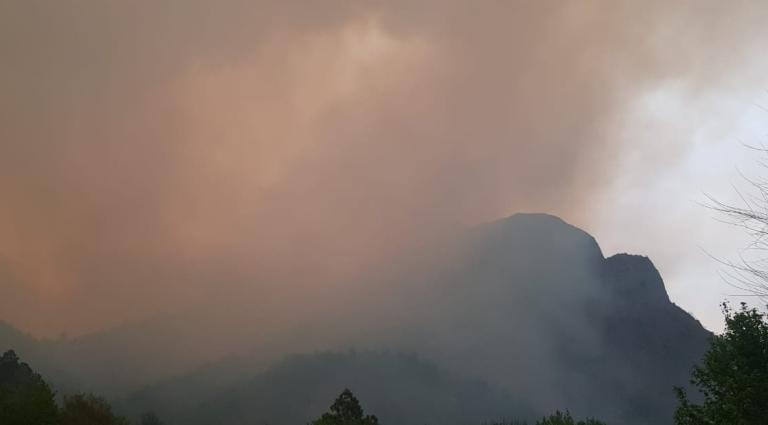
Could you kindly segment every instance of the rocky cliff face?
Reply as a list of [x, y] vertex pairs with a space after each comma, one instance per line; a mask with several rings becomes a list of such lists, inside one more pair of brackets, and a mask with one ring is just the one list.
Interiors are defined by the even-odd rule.
[[692, 366], [701, 359], [709, 344], [711, 336], [694, 318], [670, 301], [659, 273], [648, 258], [634, 255], [618, 254], [605, 260], [602, 278], [603, 283], [612, 294], [611, 303], [605, 306], [603, 314], [597, 324], [600, 330], [605, 352], [602, 369], [608, 378], [605, 386], [615, 392], [616, 398], [628, 401], [619, 417], [626, 417], [627, 423], [671, 423], [671, 417], [676, 401], [672, 394], [672, 386], [687, 386]]
[[624, 300], [649, 306], [654, 305], [666, 305], [670, 303], [662, 278], [649, 258], [643, 256], [626, 254], [617, 254], [602, 261], [603, 276], [607, 289], [613, 292], [618, 300]]

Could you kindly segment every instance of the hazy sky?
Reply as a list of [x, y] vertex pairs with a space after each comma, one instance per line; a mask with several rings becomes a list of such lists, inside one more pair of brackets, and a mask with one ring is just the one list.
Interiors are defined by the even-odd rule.
[[768, 63], [763, 56], [768, 6], [759, 1], [544, 1], [540, 2], [448, 1], [325, 2], [160, 0], [114, 1], [90, 0], [54, 1], [0, 0], [0, 310], [3, 318], [37, 334], [80, 333], [201, 302], [238, 286], [252, 287], [254, 296], [344, 284], [414, 244], [453, 229], [523, 211], [549, 211], [593, 233], [607, 254], [624, 251], [649, 255], [661, 270], [672, 298], [715, 330], [721, 322], [717, 304], [732, 290], [721, 282], [716, 265], [706, 254], [734, 257], [745, 242], [734, 229], [718, 224], [700, 204], [704, 192], [734, 200], [730, 184], [739, 184], [738, 168], [759, 173], [754, 156], [742, 143], [762, 144], [768, 132]]

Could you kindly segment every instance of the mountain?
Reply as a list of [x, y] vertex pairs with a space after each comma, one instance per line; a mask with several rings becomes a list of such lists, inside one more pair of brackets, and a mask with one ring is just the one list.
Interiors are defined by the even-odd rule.
[[[494, 407], [473, 411], [474, 423], [492, 419], [507, 406], [511, 412], [530, 412], [536, 416], [567, 407], [577, 416], [597, 416], [613, 424], [640, 425], [670, 424], [675, 402], [672, 386], [686, 386], [692, 365], [700, 360], [712, 336], [692, 317], [669, 300], [661, 276], [648, 258], [623, 253], [606, 258], [593, 237], [556, 217], [543, 214], [519, 214], [475, 228], [416, 254], [409, 252], [387, 272], [361, 278], [360, 288], [345, 288], [343, 302], [326, 303], [311, 293], [313, 304], [306, 316], [285, 313], [270, 321], [270, 311], [247, 299], [246, 308], [259, 312], [259, 322], [248, 322], [242, 310], [231, 316], [241, 320], [212, 322], [219, 314], [164, 317], [73, 340], [38, 341], [0, 325], [0, 349], [14, 348], [61, 388], [83, 388], [125, 400], [125, 408], [131, 411], [154, 408], [166, 413], [169, 421], [206, 418], [206, 412], [233, 409], [231, 423], [261, 418], [251, 406], [266, 413], [290, 400], [290, 417], [299, 420], [321, 411], [342, 387], [356, 385], [374, 413], [384, 412], [399, 424], [412, 420], [423, 424], [440, 418], [429, 408], [422, 414], [407, 405], [405, 388], [418, 389], [421, 405], [472, 406], [475, 399]], [[352, 347], [382, 351], [418, 353], [421, 359], [446, 375], [435, 381], [410, 379], [428, 376], [400, 357], [365, 354], [358, 358], [312, 356], [277, 362], [286, 352], [344, 351]], [[464, 389], [478, 381], [487, 383], [489, 393], [483, 397]], [[247, 361], [216, 362], [227, 352], [247, 353]], [[243, 337], [239, 327], [262, 332], [260, 337]], [[285, 317], [293, 320], [262, 333], [264, 323], [281, 323]], [[410, 412], [408, 418], [397, 416], [396, 411]]]
[[139, 389], [157, 380], [193, 370], [210, 358], [216, 358], [225, 354], [226, 348], [213, 346], [205, 352], [198, 349], [199, 328], [182, 325], [178, 317], [164, 316], [74, 338], [38, 339], [17, 330], [11, 325], [0, 322], [0, 350], [14, 349], [21, 357], [28, 360], [60, 392], [90, 391], [109, 397], [117, 397]]
[[594, 415], [614, 423], [639, 425], [671, 423], [675, 399], [671, 388], [687, 384], [692, 365], [700, 359], [708, 346], [711, 336], [696, 320], [669, 300], [661, 276], [646, 257], [623, 254], [605, 258], [593, 237], [553, 216], [541, 214], [519, 214], [477, 228], [461, 241], [461, 252], [419, 288], [418, 306], [407, 309], [415, 314], [409, 322], [411, 339], [394, 346], [419, 352], [451, 370], [486, 380], [507, 390], [518, 400], [533, 405], [540, 413], [569, 407], [578, 416]]

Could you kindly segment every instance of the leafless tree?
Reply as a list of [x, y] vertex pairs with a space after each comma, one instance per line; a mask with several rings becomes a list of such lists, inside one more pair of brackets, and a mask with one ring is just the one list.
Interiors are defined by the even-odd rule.
[[[725, 273], [726, 282], [749, 295], [758, 297], [763, 301], [768, 301], [768, 179], [748, 177], [741, 174], [749, 189], [745, 191], [734, 188], [740, 199], [738, 204], [724, 203], [708, 195], [707, 206], [719, 213], [723, 221], [741, 228], [751, 237], [751, 241], [744, 251], [736, 261], [719, 260], [727, 266]], [[758, 163], [768, 171], [768, 147], [754, 147], [748, 146], [764, 158]]]

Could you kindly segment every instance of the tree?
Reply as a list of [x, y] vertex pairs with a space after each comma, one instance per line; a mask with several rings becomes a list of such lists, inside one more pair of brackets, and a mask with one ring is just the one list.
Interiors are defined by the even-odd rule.
[[128, 421], [124, 418], [114, 414], [110, 405], [103, 399], [90, 394], [76, 394], [76, 395], [65, 397], [61, 413], [60, 425], [128, 425]]
[[349, 389], [345, 389], [337, 398], [330, 408], [330, 412], [324, 414], [318, 419], [312, 422], [312, 425], [378, 425], [378, 418], [374, 415], [368, 415], [364, 416], [363, 410], [359, 402]]
[[725, 332], [721, 335], [715, 336], [709, 350], [704, 357], [702, 365], [693, 368], [691, 383], [701, 394], [701, 403], [697, 404], [689, 400], [685, 391], [679, 387], [675, 389], [679, 402], [679, 406], [675, 414], [675, 422], [679, 425], [764, 425], [768, 419], [768, 323], [764, 315], [742, 303], [739, 311], [734, 312], [725, 302], [723, 308], [726, 324]]
[[9, 350], [0, 357], [0, 424], [7, 425], [53, 425], [57, 423], [58, 417], [58, 409], [54, 397], [54, 393], [45, 381], [25, 363], [21, 362], [13, 350]]
[[537, 425], [606, 425], [602, 422], [594, 419], [589, 419], [578, 421], [578, 422], [573, 419], [568, 411], [564, 412], [556, 411], [555, 413], [537, 422]]

